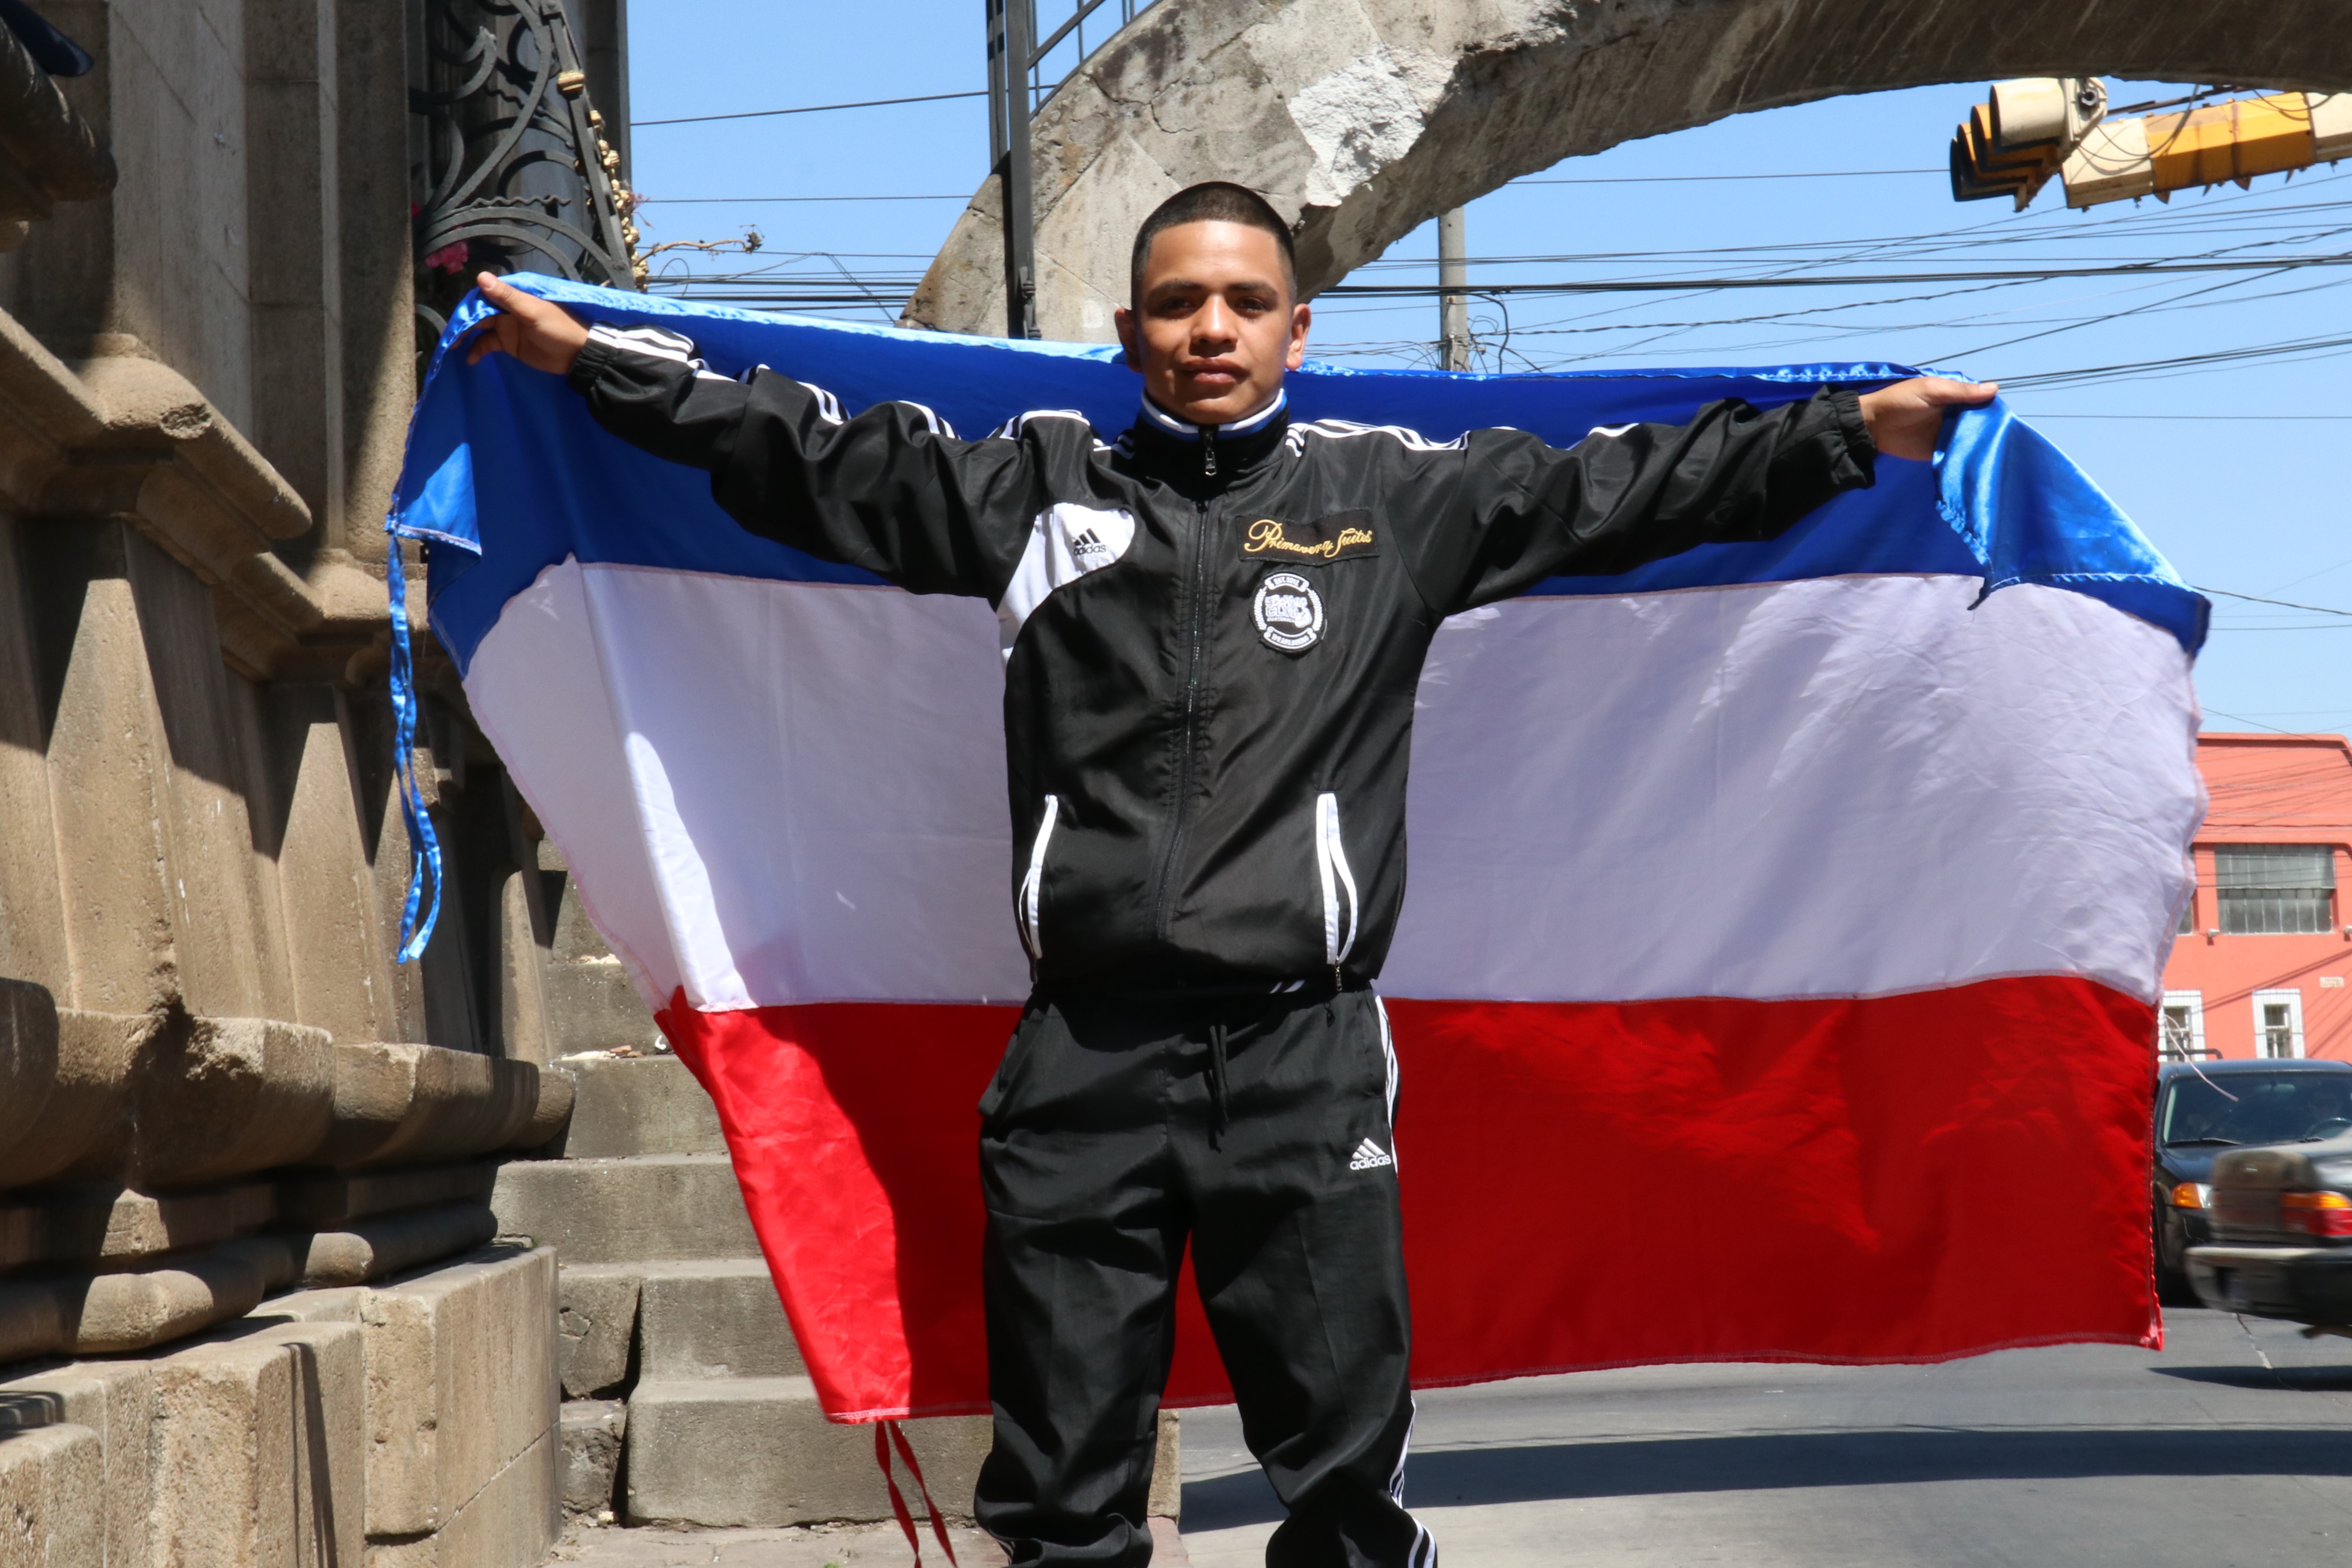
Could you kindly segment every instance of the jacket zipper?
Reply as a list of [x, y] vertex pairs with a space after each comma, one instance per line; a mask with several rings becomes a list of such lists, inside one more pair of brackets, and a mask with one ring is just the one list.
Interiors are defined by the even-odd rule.
[[[1356, 885], [1345, 854], [1338, 798], [1335, 792], [1319, 793], [1316, 801], [1315, 848], [1322, 899], [1327, 962], [1331, 968], [1335, 988], [1344, 989], [1343, 965], [1351, 949], [1358, 932], [1359, 898]], [[1340, 896], [1344, 893], [1346, 904], [1346, 926], [1343, 937], [1340, 922]]]
[[1043, 959], [1043, 948], [1040, 910], [1042, 878], [1049, 844], [1058, 816], [1059, 803], [1057, 795], [1048, 794], [1044, 797], [1044, 810], [1040, 826], [1034, 840], [1030, 860], [1016, 907], [1016, 918], [1023, 942], [1033, 962]]
[[[1207, 501], [1196, 502], [1195, 557], [1190, 595], [1185, 706], [1176, 786], [1177, 791], [1167, 846], [1159, 875], [1155, 918], [1156, 936], [1161, 941], [1168, 939], [1172, 915], [1175, 870], [1185, 831], [1192, 775], [1204, 640], [1202, 628], [1210, 550], [1211, 506]], [[1213, 473], [1213, 450], [1209, 461]]]

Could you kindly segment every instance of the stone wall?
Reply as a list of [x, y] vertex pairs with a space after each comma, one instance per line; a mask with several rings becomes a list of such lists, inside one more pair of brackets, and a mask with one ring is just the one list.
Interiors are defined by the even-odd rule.
[[[489, 1197], [499, 1160], [562, 1132], [572, 1084], [541, 1066], [573, 1045], [650, 1040], [652, 1022], [613, 977], [530, 813], [469, 720], [453, 670], [423, 641], [418, 769], [446, 857], [442, 921], [421, 965], [393, 962], [411, 855], [394, 781], [383, 518], [416, 382], [410, 89], [422, 0], [42, 0], [41, 10], [98, 58], [90, 76], [53, 82], [0, 30], [0, 1560], [57, 1565], [537, 1563], [557, 1520], [554, 1259], [525, 1243], [499, 1247]], [[622, 79], [618, 38], [606, 37], [598, 68]]]

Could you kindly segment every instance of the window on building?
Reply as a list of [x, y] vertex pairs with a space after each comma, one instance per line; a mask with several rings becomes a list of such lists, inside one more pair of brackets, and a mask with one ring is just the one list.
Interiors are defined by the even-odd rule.
[[2195, 930], [2195, 899], [2193, 895], [2183, 904], [2177, 926], [2177, 935], [2191, 935]]
[[2291, 1059], [2304, 1056], [2304, 1040], [2301, 994], [2299, 990], [2256, 990], [2252, 996], [2257, 1055], [2268, 1058]]
[[2201, 991], [2166, 991], [2162, 1002], [2158, 1044], [2160, 1059], [2168, 1062], [2187, 1061], [2209, 1056], [2205, 1041]]
[[2335, 866], [2332, 848], [2325, 845], [2222, 845], [2215, 849], [2220, 929], [2225, 934], [2315, 934], [2331, 930], [2334, 920]]

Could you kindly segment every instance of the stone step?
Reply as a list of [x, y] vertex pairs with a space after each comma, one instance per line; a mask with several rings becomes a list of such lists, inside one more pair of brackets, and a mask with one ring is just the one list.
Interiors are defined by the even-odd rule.
[[[833, 1521], [869, 1521], [893, 1518], [888, 1495], [874, 1458], [874, 1427], [827, 1422], [806, 1376], [641, 1380], [630, 1398], [626, 1424], [625, 1504], [630, 1523], [685, 1523], [709, 1527], [782, 1525]], [[990, 1447], [990, 1423], [985, 1416], [910, 1420], [904, 1424], [934, 1502], [949, 1517], [970, 1517], [978, 1469]]]
[[576, 1097], [562, 1152], [569, 1158], [609, 1158], [667, 1154], [724, 1154], [725, 1145], [714, 1105], [682, 1061], [670, 1054], [627, 1058], [595, 1053], [560, 1058], [550, 1069], [572, 1080]]
[[799, 1376], [806, 1371], [768, 1268], [761, 1258], [646, 1264], [642, 1271], [639, 1311], [640, 1375], [646, 1379]]
[[723, 1154], [645, 1155], [626, 1158], [514, 1161], [500, 1167], [490, 1202], [504, 1233], [524, 1235], [554, 1248], [566, 1264], [756, 1257], [758, 1249], [730, 1164]]
[[575, 1399], [612, 1395], [623, 1387], [633, 1371], [648, 1378], [800, 1375], [806, 1371], [764, 1261], [756, 1258], [566, 1264], [559, 1277], [559, 1368], [567, 1396]]
[[566, 1512], [610, 1521], [616, 1503], [614, 1493], [626, 1422], [626, 1404], [616, 1400], [566, 1401], [560, 1408], [562, 1502]]

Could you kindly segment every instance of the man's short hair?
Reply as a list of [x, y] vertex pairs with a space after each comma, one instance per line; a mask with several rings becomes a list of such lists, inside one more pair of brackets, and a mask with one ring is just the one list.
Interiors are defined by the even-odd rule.
[[1282, 260], [1284, 282], [1294, 303], [1298, 294], [1294, 242], [1289, 227], [1264, 197], [1244, 186], [1226, 182], [1207, 182], [1188, 187], [1167, 199], [1143, 222], [1136, 235], [1131, 255], [1130, 305], [1139, 305], [1146, 265], [1156, 236], [1166, 229], [1198, 222], [1228, 222], [1260, 229], [1275, 236]]

